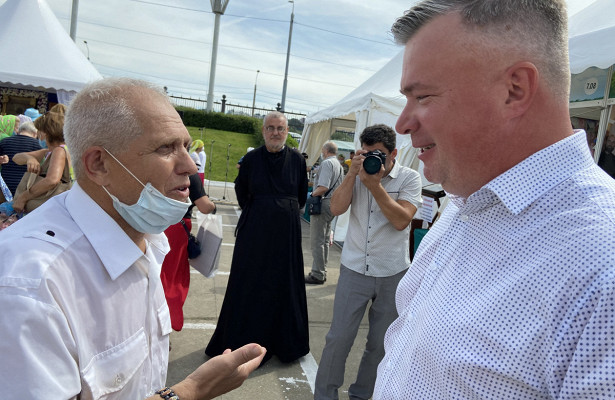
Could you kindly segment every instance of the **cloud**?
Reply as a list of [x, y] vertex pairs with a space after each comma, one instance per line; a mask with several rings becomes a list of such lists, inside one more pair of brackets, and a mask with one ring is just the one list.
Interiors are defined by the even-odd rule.
[[[85, 1], [80, 2], [76, 44], [86, 53], [83, 41], [87, 39], [91, 61], [104, 76], [119, 75], [142, 78], [166, 86], [171, 94], [206, 98], [208, 89], [214, 22], [209, 2], [198, 0], [125, 0]], [[389, 30], [393, 22], [417, 1], [381, 0], [294, 0], [294, 18], [286, 102], [287, 110], [310, 113], [335, 103], [371, 76], [399, 51], [399, 47], [393, 44]], [[272, 108], [281, 100], [292, 5], [285, 0], [231, 0], [221, 18], [214, 98], [218, 101], [224, 93], [230, 102], [251, 106], [257, 69], [257, 106]], [[72, 0], [47, 0], [60, 22], [69, 31]], [[575, 9], [583, 6], [581, 0], [569, 0]]]

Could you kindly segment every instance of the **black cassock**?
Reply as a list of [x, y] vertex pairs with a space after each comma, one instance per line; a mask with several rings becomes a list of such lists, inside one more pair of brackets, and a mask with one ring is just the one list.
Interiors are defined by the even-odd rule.
[[287, 147], [277, 153], [270, 153], [262, 146], [246, 154], [235, 182], [235, 189], [242, 212], [237, 227], [237, 234], [228, 284], [216, 330], [206, 349], [206, 354], [213, 357], [220, 354], [227, 348], [234, 350], [253, 341], [267, 348], [266, 360], [275, 354], [283, 362], [291, 362], [309, 352], [309, 335], [299, 210], [305, 204], [307, 193], [306, 165], [303, 156], [298, 152]]

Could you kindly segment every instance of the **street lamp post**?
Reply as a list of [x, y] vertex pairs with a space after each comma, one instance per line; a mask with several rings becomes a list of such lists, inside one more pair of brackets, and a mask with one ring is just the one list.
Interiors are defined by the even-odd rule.
[[210, 67], [209, 90], [208, 88], [207, 105], [206, 109], [209, 113], [213, 108], [214, 84], [215, 80], [215, 74], [217, 58], [217, 53], [219, 32], [220, 20], [220, 15], [224, 14], [226, 8], [230, 0], [210, 0], [212, 9], [212, 11], [215, 15], [214, 30], [214, 34], [212, 48], [212, 54]]
[[254, 117], [255, 109], [255, 101], [257, 86], [257, 81], [258, 75], [260, 71], [261, 70], [257, 70], [256, 79], [255, 77], [254, 91], [253, 98], [252, 113], [252, 117]]
[[286, 59], [285, 76], [284, 74], [283, 90], [281, 102], [281, 112], [285, 112], [285, 105], [287, 86], [287, 80], [289, 64], [290, 49], [291, 47], [292, 33], [294, 18], [294, 0], [287, 0], [293, 4], [292, 9], [290, 23], [288, 42]]
[[72, 4], [71, 15], [70, 30], [70, 34], [69, 34], [72, 40], [76, 43], [76, 32], [77, 28], [78, 12], [79, 0], [73, 0]]
[[90, 60], [89, 49], [89, 48], [88, 44], [86, 40], [83, 40], [84, 45], [85, 44], [87, 52], [87, 59]]

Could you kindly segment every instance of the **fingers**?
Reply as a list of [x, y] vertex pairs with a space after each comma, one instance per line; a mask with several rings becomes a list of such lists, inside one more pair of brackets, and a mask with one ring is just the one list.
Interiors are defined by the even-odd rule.
[[23, 212], [23, 210], [25, 205], [24, 203], [23, 205], [21, 201], [13, 201], [12, 208], [13, 206], [14, 211], [18, 212], [19, 213]]
[[245, 362], [244, 364], [239, 367], [246, 375], [247, 376], [248, 375], [258, 368], [262, 361], [266, 353], [266, 348], [258, 346], [260, 347], [260, 349], [261, 353], [257, 356], [249, 361]]
[[37, 162], [28, 162], [27, 165], [27, 171], [36, 174], [38, 174], [40, 170], [40, 164]]
[[262, 359], [266, 352], [266, 348], [254, 343], [244, 345], [244, 346], [232, 352], [234, 356], [233, 360], [237, 362], [237, 365], [246, 363], [252, 361], [259, 358]]
[[234, 356], [232, 361], [237, 365], [242, 374], [246, 377], [259, 366], [266, 353], [266, 348], [263, 347], [257, 344], [252, 343], [244, 346], [231, 353]]

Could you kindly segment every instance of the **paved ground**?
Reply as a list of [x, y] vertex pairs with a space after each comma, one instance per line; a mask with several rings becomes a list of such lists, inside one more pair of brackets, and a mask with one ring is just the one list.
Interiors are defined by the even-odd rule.
[[[237, 205], [234, 190], [231, 184], [205, 182], [205, 189], [217, 204], [218, 214], [223, 217], [224, 237], [218, 275], [208, 280], [193, 269], [190, 290], [184, 309], [185, 319], [184, 329], [180, 332], [172, 332], [171, 339], [173, 348], [170, 354], [167, 385], [172, 385], [181, 380], [207, 359], [204, 355], [204, 349], [213, 332], [225, 293], [235, 240], [233, 232], [241, 211]], [[219, 398], [223, 399], [305, 400], [313, 398], [313, 389], [317, 366], [321, 356], [325, 341], [325, 336], [331, 323], [334, 294], [339, 274], [339, 262], [341, 250], [338, 246], [332, 245], [330, 255], [327, 282], [323, 285], [307, 285], [307, 290], [311, 353], [294, 363], [283, 364], [275, 357], [257, 371], [238, 389]], [[366, 339], [367, 329], [367, 322], [365, 317], [346, 364], [345, 382], [340, 391], [340, 399], [348, 398], [347, 391], [349, 385], [354, 381]], [[305, 273], [309, 272], [312, 260], [309, 242], [309, 224], [302, 220], [302, 230]]]

